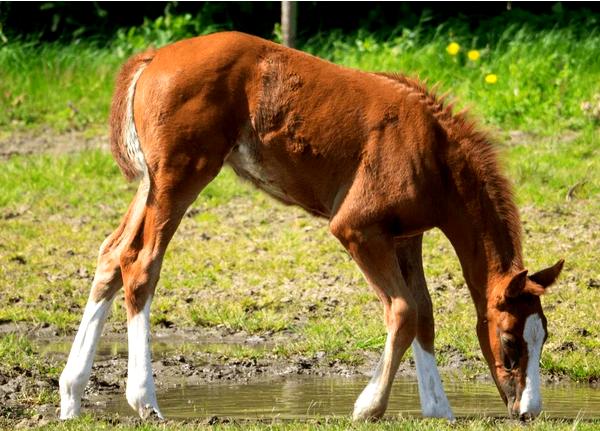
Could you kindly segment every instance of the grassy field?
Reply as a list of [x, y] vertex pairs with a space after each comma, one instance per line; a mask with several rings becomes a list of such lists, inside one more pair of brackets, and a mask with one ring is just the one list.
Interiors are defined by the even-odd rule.
[[[302, 48], [340, 64], [370, 70], [402, 71], [441, 82], [441, 90], [450, 90], [498, 137], [507, 171], [515, 186], [524, 224], [526, 265], [534, 271], [565, 257], [566, 267], [559, 283], [543, 300], [551, 332], [542, 357], [543, 372], [581, 381], [597, 381], [600, 377], [600, 325], [597, 318], [600, 289], [598, 254], [600, 247], [600, 174], [599, 139], [600, 81], [599, 33], [579, 38], [566, 28], [537, 33], [525, 29], [509, 29], [495, 41], [480, 47], [472, 34], [454, 35], [444, 30], [431, 40], [411, 31], [386, 42], [362, 33], [353, 38], [332, 35], [311, 40]], [[379, 304], [348, 255], [328, 232], [326, 222], [275, 202], [238, 180], [227, 168], [204, 191], [183, 222], [168, 251], [152, 312], [153, 325], [218, 329], [226, 333], [285, 335], [287, 340], [264, 352], [231, 351], [231, 355], [267, 355], [285, 358], [322, 352], [329, 358], [354, 365], [363, 362], [365, 352], [381, 350], [384, 338]], [[33, 328], [50, 328], [61, 334], [74, 333], [89, 291], [98, 247], [120, 220], [137, 186], [125, 183], [109, 154], [101, 149], [60, 154], [11, 155], [0, 160], [0, 321], [18, 333], [0, 336], [0, 374], [10, 377], [22, 373], [56, 378], [62, 364], [42, 360], [31, 343], [20, 335]], [[79, 130], [86, 135], [104, 134], [114, 72], [123, 59], [111, 49], [88, 46], [31, 45], [18, 43], [0, 46], [0, 117], [0, 142], [10, 142], [15, 136], [48, 134], [50, 140], [68, 130]], [[436, 313], [438, 361], [447, 366], [456, 355], [466, 359], [464, 373], [472, 376], [486, 371], [474, 331], [475, 315], [455, 254], [446, 239], [437, 230], [426, 235], [424, 262]], [[436, 421], [401, 420], [377, 425], [377, 429], [514, 429], [517, 424], [482, 420], [464, 421], [453, 427]], [[53, 388], [24, 389], [20, 402], [28, 407], [57, 401]], [[273, 429], [346, 429], [350, 424], [343, 419], [319, 423], [274, 425]], [[68, 424], [49, 425], [51, 429], [106, 429], [113, 425], [88, 418]], [[114, 332], [124, 329], [125, 314], [120, 301], [116, 301], [109, 326]], [[571, 429], [574, 423], [539, 421], [531, 429]], [[10, 425], [11, 412], [4, 409], [0, 413]], [[591, 429], [592, 425], [580, 422], [577, 429]], [[17, 418], [35, 411], [24, 409]], [[217, 429], [235, 429], [234, 424]], [[255, 429], [269, 428], [255, 423]]]

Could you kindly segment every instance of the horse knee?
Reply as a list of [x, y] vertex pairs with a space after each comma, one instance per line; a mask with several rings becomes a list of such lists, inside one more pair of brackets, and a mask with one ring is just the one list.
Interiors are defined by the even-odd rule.
[[403, 298], [393, 298], [389, 310], [386, 314], [386, 325], [389, 332], [401, 333], [409, 337], [414, 337], [417, 331], [418, 311], [416, 304], [411, 300]]

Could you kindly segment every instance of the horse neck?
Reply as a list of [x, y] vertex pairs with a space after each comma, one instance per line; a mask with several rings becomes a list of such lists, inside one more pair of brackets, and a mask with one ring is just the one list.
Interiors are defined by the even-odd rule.
[[502, 277], [523, 267], [522, 260], [520, 234], [521, 227], [517, 208], [514, 203], [509, 183], [503, 175], [499, 172], [494, 151], [490, 144], [483, 140], [482, 135], [471, 139], [462, 139], [460, 144], [449, 145], [447, 155], [447, 165], [452, 167], [450, 174], [451, 180], [445, 220], [441, 228], [452, 244], [460, 260], [464, 275], [479, 316], [484, 317], [487, 307], [488, 290], [493, 279]]

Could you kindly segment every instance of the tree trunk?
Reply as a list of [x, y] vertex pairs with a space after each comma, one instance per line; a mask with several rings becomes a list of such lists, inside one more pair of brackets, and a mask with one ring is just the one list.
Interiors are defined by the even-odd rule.
[[282, 1], [281, 17], [283, 44], [289, 47], [295, 47], [296, 38], [297, 20], [297, 1]]

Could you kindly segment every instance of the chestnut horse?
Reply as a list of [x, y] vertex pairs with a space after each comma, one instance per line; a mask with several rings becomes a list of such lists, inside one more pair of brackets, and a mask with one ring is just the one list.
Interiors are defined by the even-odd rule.
[[422, 233], [437, 226], [449, 238], [459, 258], [477, 313], [477, 334], [484, 357], [509, 413], [525, 419], [535, 417], [541, 410], [539, 367], [541, 350], [548, 333], [539, 297], [562, 270], [563, 262], [529, 276], [522, 259], [520, 220], [507, 179], [499, 171], [491, 140], [461, 114], [456, 115], [420, 83], [400, 75], [370, 73], [349, 69], [259, 38], [233, 31], [190, 39], [131, 57], [118, 75], [111, 113], [112, 152], [127, 179], [141, 178], [139, 188], [119, 227], [102, 244], [88, 303], [60, 381], [61, 419], [79, 415], [82, 393], [89, 378], [96, 346], [115, 294], [123, 285], [128, 319], [129, 362], [126, 395], [129, 404], [141, 417], [162, 416], [157, 403], [151, 365], [149, 312], [165, 251], [187, 208], [226, 163], [238, 174], [283, 203], [298, 205], [314, 215], [328, 218], [331, 232], [349, 252], [382, 303], [387, 335], [383, 355], [370, 381], [355, 403], [353, 416], [355, 420], [375, 419], [383, 416], [400, 359], [411, 344], [414, 351], [423, 416], [453, 418], [434, 359], [434, 319], [422, 265]]

